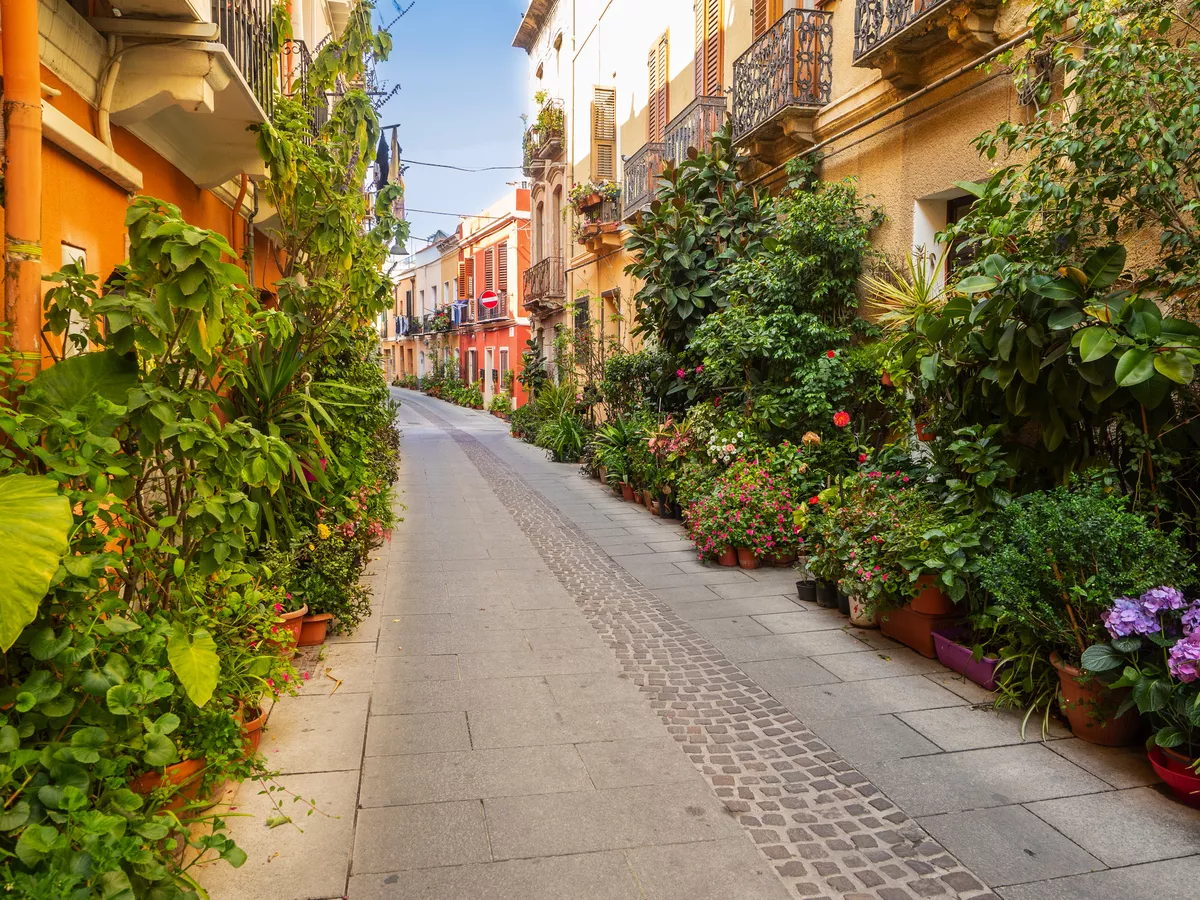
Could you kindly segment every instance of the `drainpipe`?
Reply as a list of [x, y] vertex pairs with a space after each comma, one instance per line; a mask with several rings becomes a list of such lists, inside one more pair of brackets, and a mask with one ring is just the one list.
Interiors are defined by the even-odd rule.
[[3, 54], [5, 145], [4, 149], [5, 229], [4, 318], [11, 330], [10, 347], [18, 377], [30, 378], [41, 369], [41, 203], [42, 181], [38, 4], [32, 0], [0, 0], [0, 48]]

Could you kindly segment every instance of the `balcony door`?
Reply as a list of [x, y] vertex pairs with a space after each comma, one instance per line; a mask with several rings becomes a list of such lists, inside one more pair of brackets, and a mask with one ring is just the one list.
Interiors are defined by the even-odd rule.
[[752, 16], [753, 38], [757, 39], [767, 32], [782, 16], [784, 11], [784, 0], [752, 0]]

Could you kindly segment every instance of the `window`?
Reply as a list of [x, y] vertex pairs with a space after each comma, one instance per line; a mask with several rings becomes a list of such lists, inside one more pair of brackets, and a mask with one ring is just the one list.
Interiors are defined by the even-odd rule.
[[453, 296], [451, 293], [451, 282], [446, 280], [443, 284], [443, 295], [447, 302], [449, 302]]
[[615, 181], [616, 175], [616, 88], [593, 87], [592, 114], [592, 176], [595, 181]]
[[722, 94], [724, 36], [723, 31], [723, 0], [694, 0], [695, 30], [696, 45], [694, 62], [695, 78], [695, 93], [697, 97], [717, 96]]
[[431, 287], [431, 294], [433, 306], [436, 307], [438, 302], [437, 286], [435, 285]]
[[666, 128], [669, 117], [669, 44], [668, 33], [664, 33], [650, 50], [648, 60], [648, 134], [647, 139], [649, 143], [660, 143], [664, 141]]
[[474, 258], [465, 258], [459, 262], [459, 275], [457, 285], [458, 289], [457, 294], [458, 299], [463, 300], [472, 298], [474, 294]]
[[547, 256], [556, 257], [562, 253], [563, 239], [562, 231], [564, 222], [563, 211], [563, 189], [561, 185], [556, 187], [552, 196], [551, 215], [551, 227], [552, 241]]
[[508, 288], [508, 249], [507, 240], [500, 243], [496, 249], [497, 261], [496, 290], [501, 293], [507, 292]]
[[509, 369], [509, 351], [506, 347], [499, 350], [499, 359], [500, 381], [502, 387]]
[[425, 300], [425, 292], [422, 288], [419, 292], [419, 297], [420, 307], [423, 313], [424, 313], [426, 309]]
[[769, 30], [779, 19], [783, 13], [783, 0], [753, 0], [751, 18], [752, 18], [753, 38], [757, 39]]
[[413, 293], [410, 288], [406, 293], [405, 305], [406, 315], [410, 317], [414, 316], [413, 303]]
[[478, 356], [476, 348], [468, 350], [468, 366], [467, 379], [469, 384], [476, 383], [478, 375], [478, 369], [477, 362]]
[[[965, 245], [966, 238], [957, 238], [947, 247], [946, 258], [946, 274], [949, 275], [969, 264], [974, 258], [974, 248]], [[961, 197], [952, 198], [946, 201], [946, 224], [950, 225], [961, 221], [971, 209], [976, 199], [972, 194]]]
[[543, 203], [539, 202], [536, 208], [534, 218], [534, 226], [533, 245], [535, 257], [534, 261], [537, 262], [549, 255], [546, 251], [545, 207]]

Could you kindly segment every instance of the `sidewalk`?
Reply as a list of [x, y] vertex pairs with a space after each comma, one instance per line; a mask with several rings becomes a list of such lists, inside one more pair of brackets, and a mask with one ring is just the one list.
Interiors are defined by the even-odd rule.
[[234, 834], [251, 858], [241, 870], [212, 866], [201, 878], [215, 899], [330, 900], [335, 897], [518, 900], [589, 898], [736, 900], [813, 897], [891, 900], [928, 896], [1021, 899], [1190, 896], [1200, 879], [1200, 816], [1161, 796], [1138, 750], [1102, 751], [1056, 730], [1046, 743], [1020, 740], [1017, 718], [972, 705], [988, 701], [980, 690], [874, 632], [852, 629], [835, 613], [796, 604], [791, 570], [720, 570], [697, 563], [677, 524], [655, 519], [509, 436], [504, 422], [402, 391], [404, 521], [374, 567], [376, 613], [354, 637], [331, 643], [301, 697], [285, 699], [272, 714], [262, 747], [286, 788], [317, 801], [321, 815], [284, 803], [299, 826], [264, 827], [272, 805], [243, 785]]

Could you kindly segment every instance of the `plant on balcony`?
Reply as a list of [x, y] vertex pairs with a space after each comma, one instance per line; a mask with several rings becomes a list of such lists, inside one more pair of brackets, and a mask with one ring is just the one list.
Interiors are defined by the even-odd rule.
[[615, 182], [598, 182], [586, 181], [574, 184], [568, 194], [568, 199], [571, 206], [578, 214], [586, 216], [591, 213], [590, 221], [595, 221], [598, 214], [593, 211], [605, 202], [615, 202], [620, 199], [621, 189], [620, 184]]
[[631, 234], [625, 245], [635, 258], [625, 271], [643, 283], [635, 296], [637, 322], [633, 334], [654, 338], [663, 349], [676, 356], [685, 354], [690, 340], [706, 316], [727, 302], [717, 288], [717, 281], [732, 261], [759, 251], [771, 220], [766, 206], [755, 192], [742, 187], [728, 126], [713, 137], [712, 152], [700, 153], [677, 166], [668, 165], [661, 175], [661, 185], [647, 215], [631, 224]]
[[431, 320], [431, 326], [433, 331], [441, 332], [450, 330], [454, 324], [453, 318], [449, 310], [443, 307], [435, 311]]
[[534, 98], [535, 103], [540, 107], [533, 128], [545, 139], [549, 139], [563, 136], [565, 126], [564, 111], [560, 105], [552, 103], [548, 91], [543, 89], [535, 93]]

